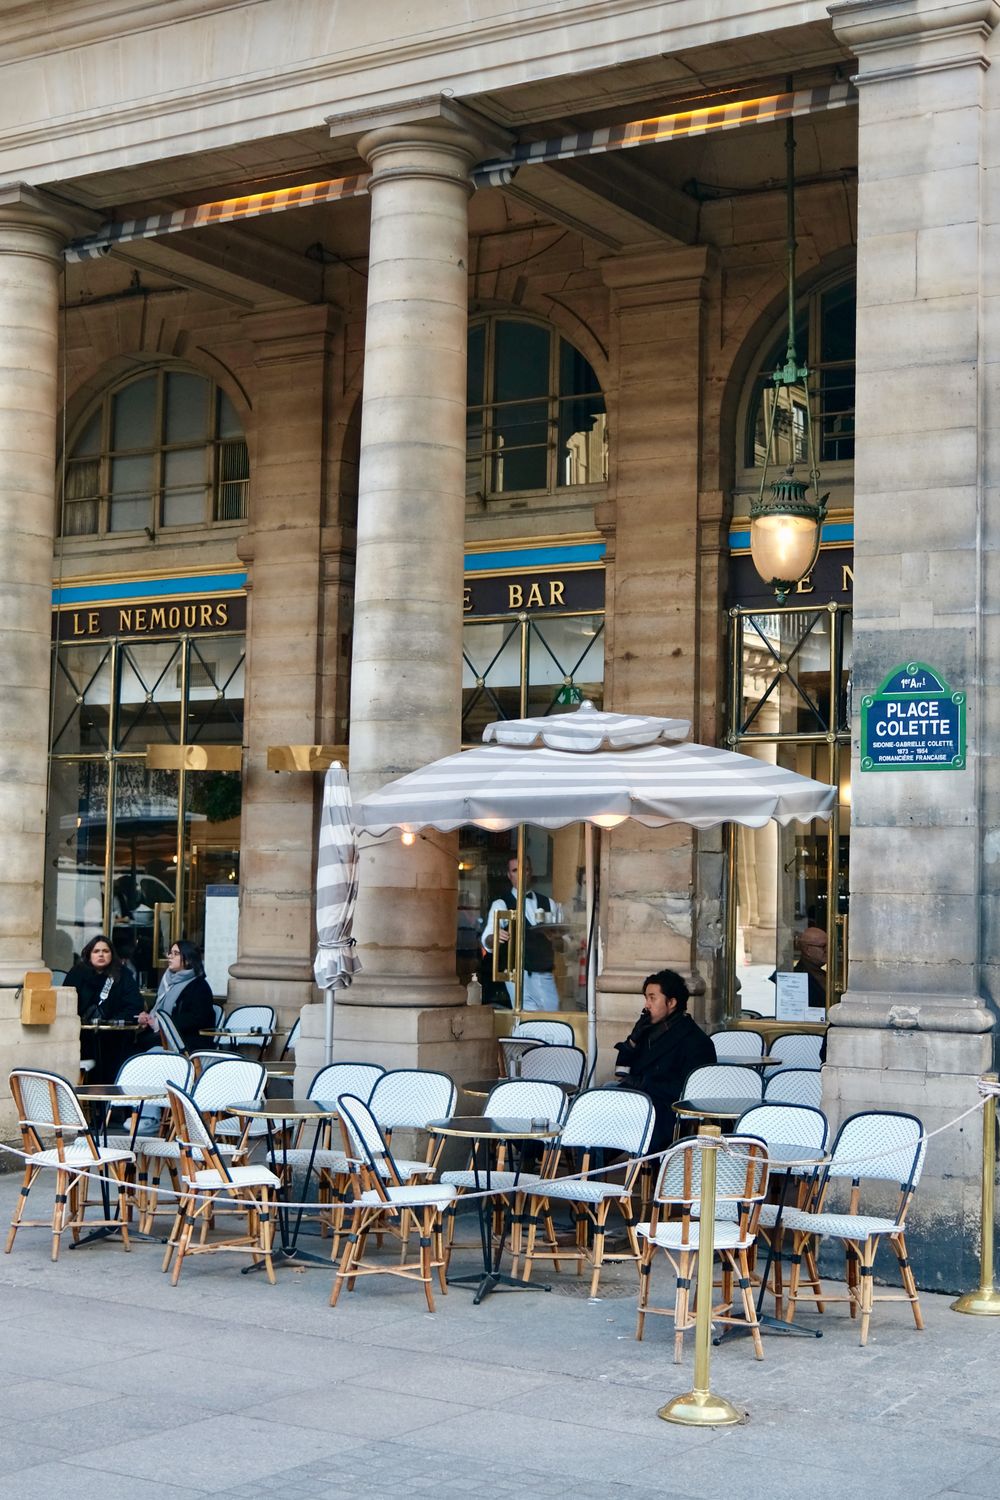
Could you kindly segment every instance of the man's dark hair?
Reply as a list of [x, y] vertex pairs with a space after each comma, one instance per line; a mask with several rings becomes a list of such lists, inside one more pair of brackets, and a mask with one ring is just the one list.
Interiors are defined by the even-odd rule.
[[654, 984], [660, 987], [666, 998], [674, 998], [677, 1002], [679, 1011], [685, 1011], [689, 997], [689, 991], [685, 980], [678, 972], [669, 969], [665, 969], [649, 975], [644, 981], [642, 988], [644, 993], [647, 986]]

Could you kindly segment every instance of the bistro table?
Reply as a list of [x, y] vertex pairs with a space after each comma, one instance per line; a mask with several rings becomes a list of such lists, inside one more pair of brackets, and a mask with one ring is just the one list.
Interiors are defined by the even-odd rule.
[[[446, 1138], [465, 1139], [472, 1142], [472, 1167], [477, 1192], [490, 1192], [492, 1179], [491, 1150], [507, 1143], [518, 1153], [514, 1170], [515, 1185], [520, 1174], [520, 1153], [527, 1142], [550, 1144], [560, 1135], [561, 1127], [550, 1120], [503, 1117], [496, 1118], [463, 1115], [430, 1121], [425, 1127], [430, 1134]], [[502, 1272], [500, 1268], [511, 1222], [510, 1201], [505, 1201], [500, 1234], [494, 1245], [491, 1220], [496, 1207], [492, 1198], [477, 1197], [477, 1209], [481, 1238], [483, 1271], [446, 1278], [449, 1285], [475, 1286], [474, 1305], [479, 1305], [484, 1297], [500, 1286], [518, 1290], [552, 1290], [547, 1286], [526, 1282]]]
[[[274, 1124], [280, 1121], [284, 1127], [309, 1121], [333, 1122], [340, 1117], [329, 1105], [306, 1098], [267, 1098], [261, 1101], [248, 1101], [227, 1105], [224, 1112], [249, 1120], [260, 1119], [265, 1120], [268, 1155], [274, 1166], [281, 1157], [282, 1194], [288, 1191], [287, 1175], [288, 1128], [283, 1129], [280, 1149], [275, 1145]], [[298, 1243], [305, 1207], [299, 1206], [291, 1225], [291, 1213], [279, 1199], [277, 1208], [280, 1242], [275, 1254], [288, 1261], [329, 1266], [329, 1258], [299, 1248]], [[321, 1133], [317, 1123], [301, 1191], [303, 1204], [307, 1198]], [[242, 1269], [244, 1275], [262, 1268], [262, 1261]]]
[[[781, 1233], [781, 1221], [789, 1188], [796, 1167], [804, 1163], [818, 1164], [826, 1159], [826, 1152], [820, 1148], [780, 1142], [767, 1143], [767, 1155], [772, 1174], [777, 1171], [781, 1178], [775, 1223], [771, 1228], [756, 1306], [757, 1322], [762, 1332], [771, 1332], [792, 1336], [822, 1338], [822, 1329], [809, 1329], [763, 1312], [764, 1300]], [[712, 1341], [717, 1345], [750, 1333], [750, 1327], [739, 1319], [734, 1319], [728, 1328]]]
[[[495, 1077], [497, 1078], [476, 1080], [460, 1085], [460, 1090], [474, 1097], [487, 1098], [498, 1085], [517, 1081], [506, 1077]], [[578, 1086], [557, 1080], [543, 1080], [547, 1082], [555, 1082], [569, 1098], [579, 1092]]]
[[[109, 1119], [111, 1107], [132, 1105], [132, 1123], [128, 1149], [134, 1152], [141, 1112], [141, 1104], [154, 1100], [163, 1102], [165, 1098], [164, 1087], [124, 1087], [114, 1084], [88, 1084], [77, 1086], [73, 1091], [83, 1107], [93, 1109], [89, 1133], [102, 1144], [107, 1145]], [[100, 1183], [104, 1216], [107, 1222], [70, 1244], [71, 1249], [120, 1232], [119, 1222], [111, 1220], [110, 1205], [110, 1186], [105, 1173], [101, 1172]], [[152, 1238], [130, 1230], [138, 1238]]]
[[679, 1119], [702, 1120], [717, 1120], [725, 1122], [734, 1122], [749, 1108], [760, 1103], [761, 1099], [726, 1097], [705, 1097], [691, 1100], [684, 1099], [673, 1104], [673, 1114]]
[[744, 1067], [763, 1071], [772, 1067], [777, 1068], [783, 1066], [783, 1059], [766, 1055], [757, 1057], [737, 1056], [717, 1053], [716, 1061], [719, 1065]]

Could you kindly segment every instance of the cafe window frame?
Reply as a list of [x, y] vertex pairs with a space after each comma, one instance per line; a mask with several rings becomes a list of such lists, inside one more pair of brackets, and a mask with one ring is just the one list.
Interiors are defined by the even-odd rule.
[[[467, 398], [467, 497], [485, 503], [503, 501], [513, 496], [548, 496], [573, 494], [606, 486], [609, 470], [607, 407], [599, 377], [587, 357], [548, 322], [528, 316], [495, 313], [469, 321]], [[526, 339], [547, 338], [546, 375], [535, 391], [505, 398], [501, 393], [507, 381], [517, 382], [517, 351], [509, 352], [505, 345], [517, 329], [524, 329]], [[563, 438], [566, 416], [574, 402], [593, 409], [592, 440], [581, 445], [585, 452], [574, 460], [583, 469], [583, 478], [570, 478], [573, 455], [566, 456]], [[504, 483], [504, 463], [514, 455], [544, 454], [544, 478], [536, 484]], [[504, 432], [505, 424], [516, 424], [519, 414], [525, 418], [525, 441], [511, 445]], [[582, 384], [573, 390], [567, 373], [575, 370]]]
[[[84, 414], [67, 446], [62, 473], [60, 532], [65, 539], [174, 533], [246, 522], [250, 476], [249, 451], [241, 419], [231, 399], [217, 382], [187, 365], [172, 362], [136, 371], [109, 386]], [[132, 441], [116, 433], [117, 416], [139, 397], [131, 415], [147, 430]], [[202, 424], [185, 435], [177, 431], [194, 412]], [[182, 392], [201, 395], [201, 412], [184, 403]], [[126, 489], [129, 466], [135, 474], [134, 489]], [[130, 524], [116, 524], [124, 514]]]

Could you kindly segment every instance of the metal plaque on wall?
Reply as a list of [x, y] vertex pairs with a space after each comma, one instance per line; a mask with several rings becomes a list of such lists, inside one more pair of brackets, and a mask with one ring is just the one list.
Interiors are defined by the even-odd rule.
[[892, 669], [875, 693], [863, 696], [861, 704], [861, 771], [964, 770], [966, 763], [966, 693], [952, 690], [940, 674], [922, 662], [911, 662]]

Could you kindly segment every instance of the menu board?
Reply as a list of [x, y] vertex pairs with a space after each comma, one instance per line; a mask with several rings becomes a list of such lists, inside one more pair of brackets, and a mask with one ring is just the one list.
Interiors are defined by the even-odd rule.
[[226, 999], [229, 977], [229, 968], [238, 958], [239, 892], [236, 884], [217, 884], [206, 886], [204, 942], [204, 962], [205, 972], [214, 996], [222, 1000]]

